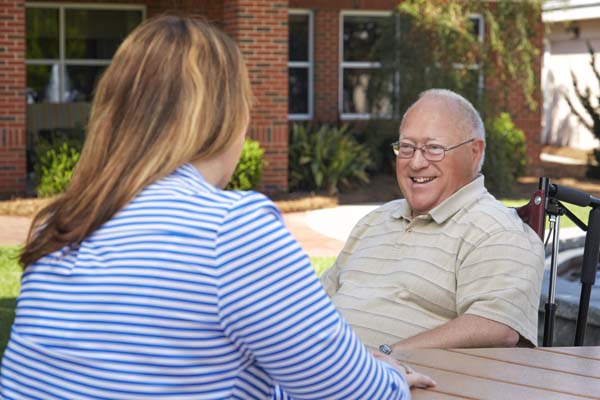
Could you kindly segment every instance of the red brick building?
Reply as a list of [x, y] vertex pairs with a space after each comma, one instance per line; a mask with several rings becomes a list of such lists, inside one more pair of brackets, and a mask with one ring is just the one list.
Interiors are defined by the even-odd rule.
[[[369, 71], [378, 67], [377, 61], [367, 58], [365, 48], [370, 42], [373, 30], [399, 1], [391, 0], [199, 0], [57, 1], [0, 0], [0, 196], [23, 195], [27, 188], [27, 146], [39, 132], [63, 129], [81, 128], [85, 123], [95, 79], [108, 64], [121, 39], [143, 19], [171, 10], [204, 16], [218, 24], [238, 42], [247, 59], [257, 103], [252, 116], [249, 134], [260, 141], [265, 150], [268, 166], [263, 177], [263, 190], [268, 192], [287, 191], [287, 175], [288, 124], [296, 120], [313, 120], [323, 122], [352, 121], [369, 119], [371, 107], [362, 86], [368, 82]], [[516, 124], [527, 132], [529, 163], [538, 161], [540, 149], [540, 111], [530, 112], [520, 95], [511, 99], [510, 110]], [[482, 20], [479, 24], [482, 35], [484, 31]], [[538, 61], [535, 68], [538, 75], [540, 66]]]

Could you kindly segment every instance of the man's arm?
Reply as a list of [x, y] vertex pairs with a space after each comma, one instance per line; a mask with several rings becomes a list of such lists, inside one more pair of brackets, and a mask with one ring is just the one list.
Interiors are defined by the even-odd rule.
[[416, 335], [404, 340], [397, 342], [391, 346], [394, 351], [406, 348], [455, 348], [478, 347], [513, 347], [519, 342], [519, 334], [507, 325], [482, 317], [471, 314], [464, 314], [436, 328]]
[[479, 242], [464, 260], [457, 272], [457, 287], [456, 296], [458, 317], [438, 327], [401, 341], [391, 346], [394, 350], [409, 347], [449, 348], [470, 347], [511, 347], [516, 345], [522, 337], [535, 345], [537, 329], [537, 309], [544, 263], [543, 246], [536, 235], [527, 231], [525, 235], [511, 231], [500, 231]]

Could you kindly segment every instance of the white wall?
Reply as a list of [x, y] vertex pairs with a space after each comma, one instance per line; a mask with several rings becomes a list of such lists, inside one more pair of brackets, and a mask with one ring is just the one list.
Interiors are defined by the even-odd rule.
[[[564, 98], [565, 94], [571, 98], [573, 103], [587, 119], [587, 114], [575, 97], [572, 83], [571, 70], [575, 73], [582, 89], [589, 87], [595, 95], [600, 95], [600, 84], [594, 75], [589, 63], [590, 59], [587, 47], [586, 41], [590, 41], [596, 52], [600, 54], [600, 18], [574, 22], [546, 24], [545, 51], [543, 60], [542, 77], [543, 103], [542, 135], [541, 139], [543, 144], [567, 146], [583, 149], [597, 148], [600, 143], [572, 112]], [[579, 37], [576, 37], [572, 30], [568, 30], [568, 26], [579, 26]], [[600, 56], [597, 56], [597, 67], [600, 71]]]

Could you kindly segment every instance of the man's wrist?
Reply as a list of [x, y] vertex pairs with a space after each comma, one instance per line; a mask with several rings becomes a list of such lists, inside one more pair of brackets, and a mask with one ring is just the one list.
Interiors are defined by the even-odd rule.
[[387, 344], [383, 344], [378, 347], [379, 351], [384, 354], [389, 355], [392, 353], [392, 348]]

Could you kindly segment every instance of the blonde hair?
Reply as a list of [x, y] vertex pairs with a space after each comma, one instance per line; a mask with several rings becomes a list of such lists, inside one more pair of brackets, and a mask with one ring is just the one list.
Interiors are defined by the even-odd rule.
[[34, 218], [26, 246], [20, 257], [21, 264], [25, 267], [43, 256], [66, 246], [73, 248], [127, 204], [138, 192], [151, 183], [171, 173], [183, 163], [210, 158], [223, 152], [241, 133], [249, 120], [252, 95], [246, 67], [239, 49], [233, 40], [216, 28], [205, 22], [187, 17], [161, 16], [147, 21], [134, 30], [123, 42], [98, 83], [92, 106], [85, 145], [67, 191]]

